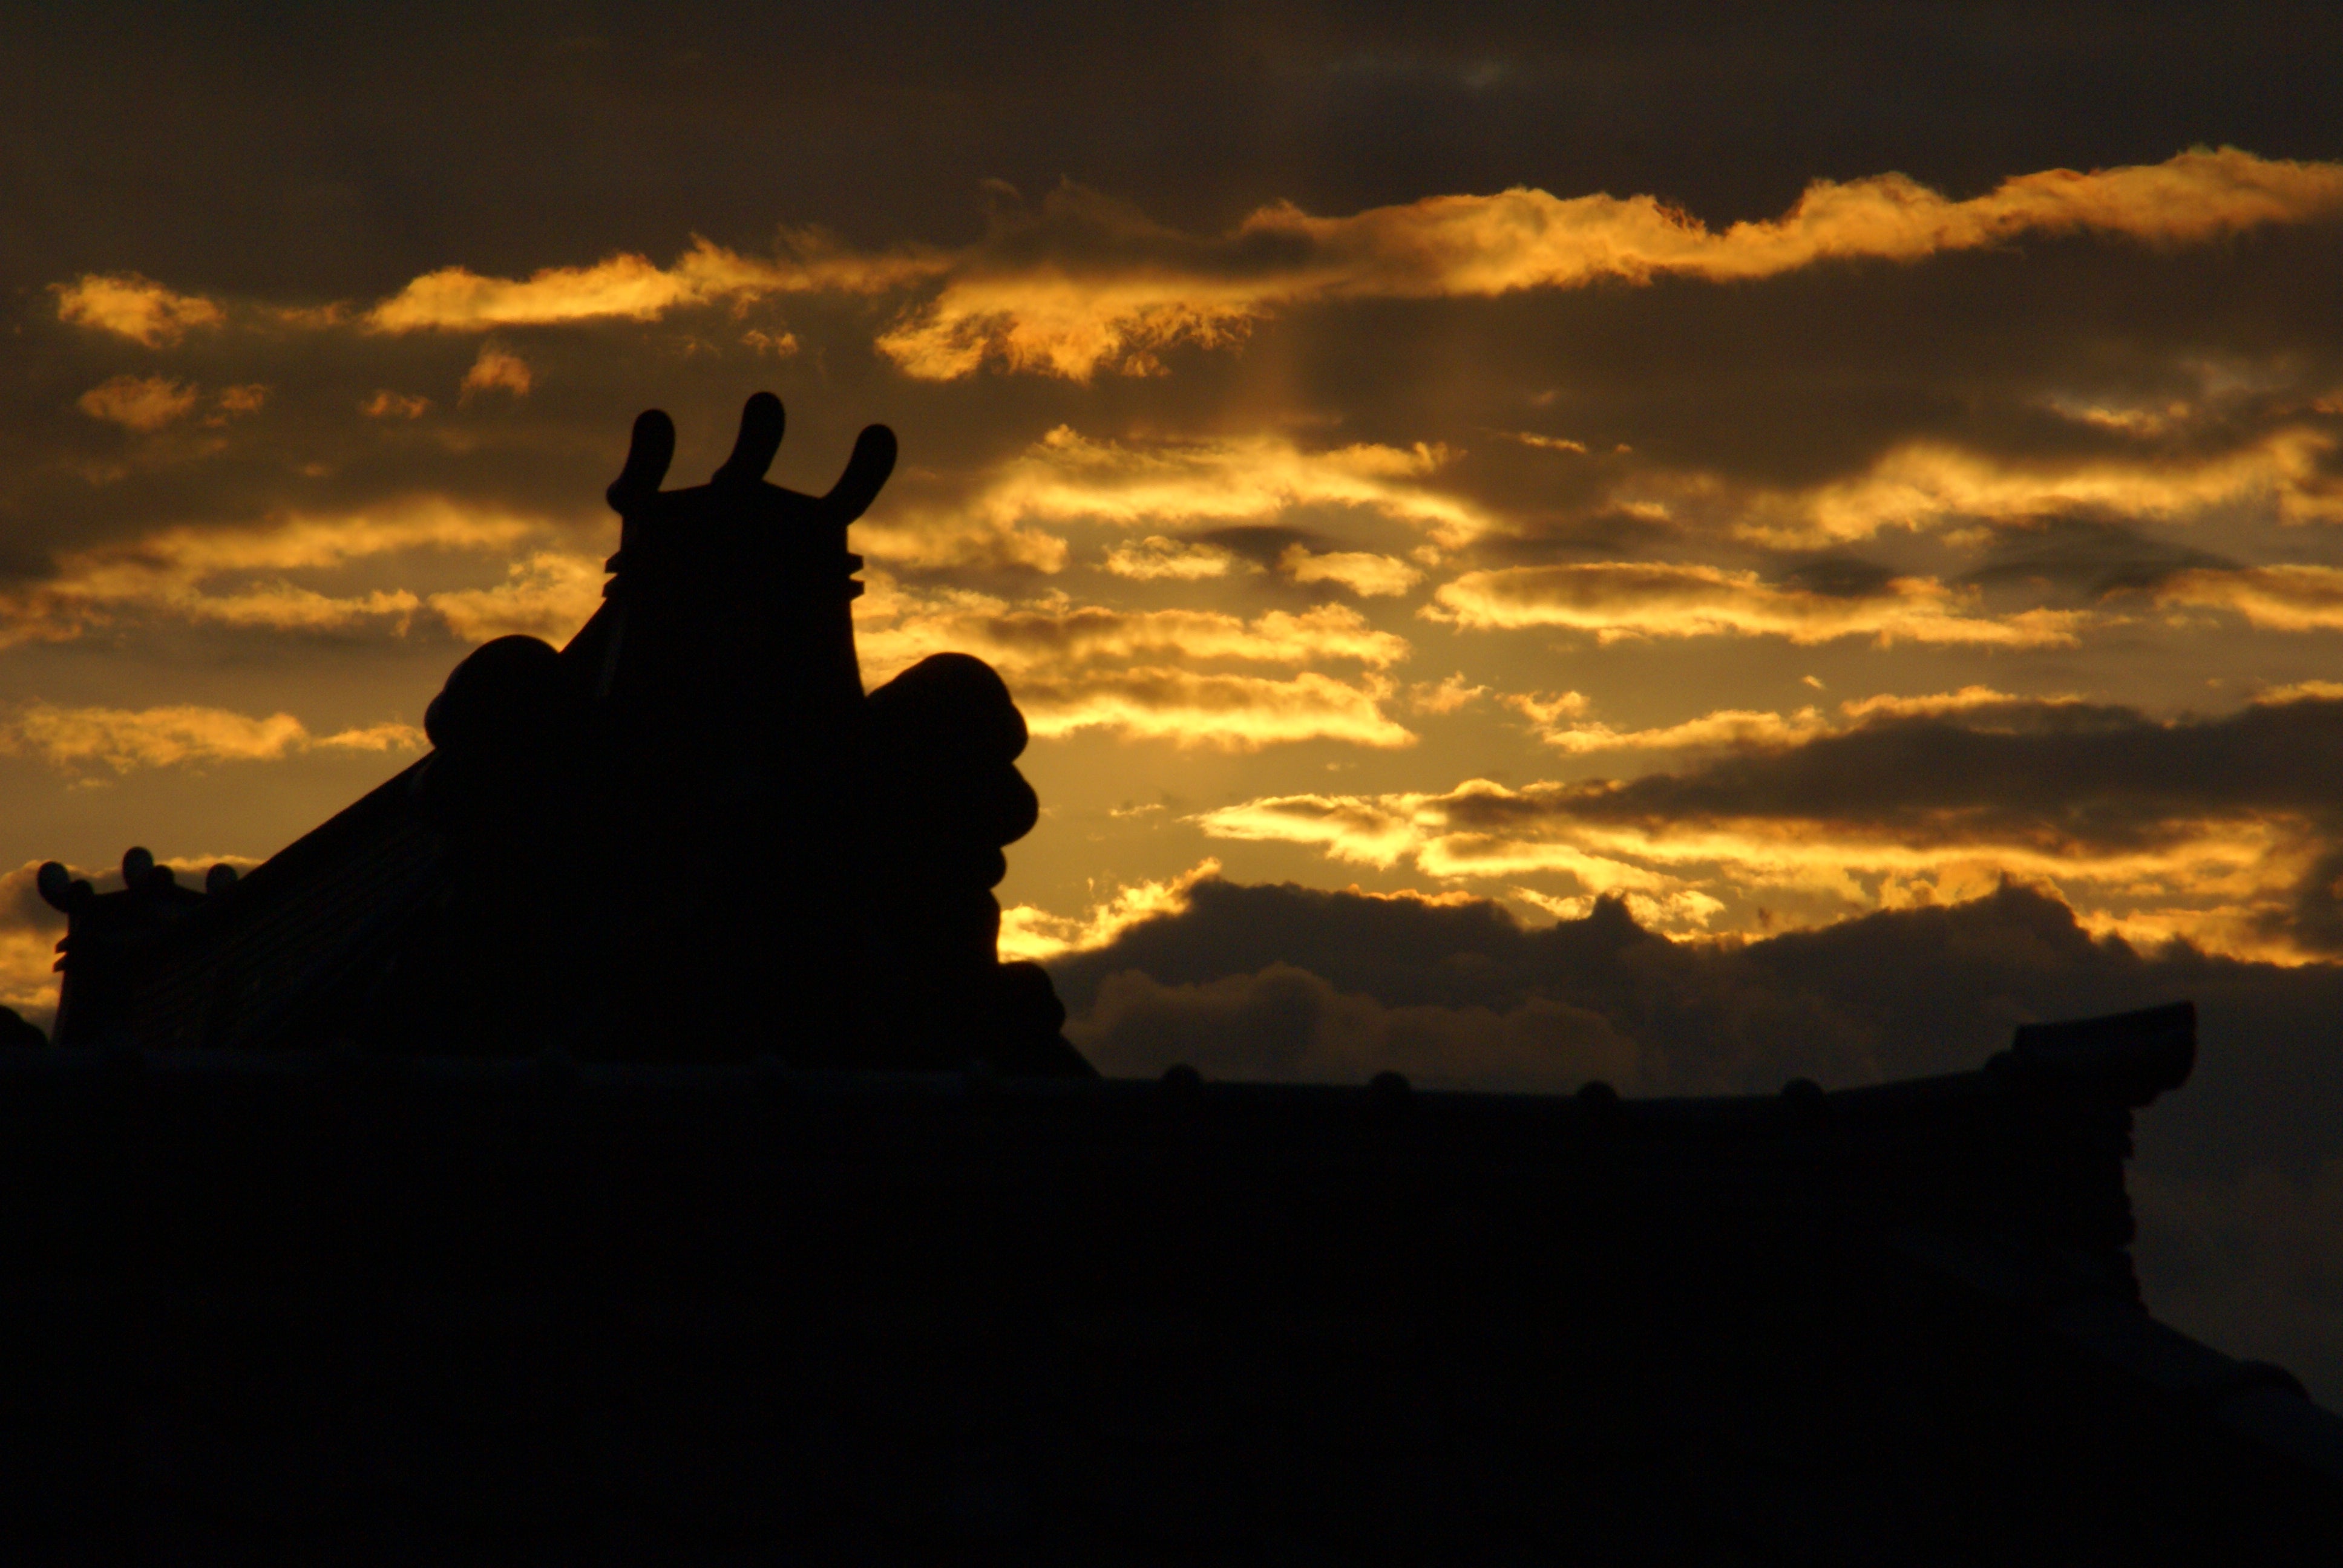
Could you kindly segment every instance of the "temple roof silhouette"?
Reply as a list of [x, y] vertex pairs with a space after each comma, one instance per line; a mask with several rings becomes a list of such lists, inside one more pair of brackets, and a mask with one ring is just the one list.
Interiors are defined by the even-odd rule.
[[243, 1050], [345, 1037], [372, 1049], [513, 1052], [553, 1045], [588, 1058], [735, 1060], [760, 1050], [804, 1066], [958, 1067], [975, 1058], [1007, 1072], [1091, 1072], [1057, 1030], [1064, 1014], [1038, 966], [997, 961], [1001, 848], [1031, 829], [1039, 805], [1014, 765], [1027, 732], [1004, 685], [983, 662], [958, 653], [928, 658], [865, 697], [849, 608], [862, 589], [845, 536], [892, 470], [896, 441], [883, 426], [865, 429], [837, 487], [817, 498], [764, 482], [784, 429], [780, 401], [765, 393], [749, 400], [735, 451], [707, 486], [661, 491], [675, 437], [664, 413], [645, 413], [608, 500], [623, 520], [604, 604], [560, 652], [529, 636], [497, 638], [459, 663], [426, 716], [432, 752], [246, 876], [216, 867], [199, 894], [141, 848], [125, 856], [122, 890], [102, 894], [51, 862], [38, 887], [68, 917], [57, 1039]]
[[994, 953], [1001, 849], [1033, 825], [1014, 704], [978, 660], [941, 655], [865, 696], [853, 658], [845, 528], [883, 483], [893, 437], [867, 431], [838, 490], [817, 499], [762, 485], [782, 417], [761, 395], [715, 483], [662, 493], [672, 427], [647, 414], [613, 498], [626, 523], [608, 601], [565, 650], [505, 638], [459, 665], [428, 720], [435, 751], [247, 875], [189, 888], [135, 850], [117, 894], [45, 871], [42, 891], [71, 913], [57, 1045], [0, 1045], [0, 1321], [19, 1353], [0, 1361], [0, 1536], [54, 1559], [147, 1560], [264, 1551], [399, 1562], [2335, 1563], [2343, 1548], [2343, 1427], [2280, 1368], [2228, 1357], [2157, 1322], [2139, 1300], [2124, 1175], [2135, 1113], [2186, 1082], [2197, 1051], [2189, 1005], [2026, 1028], [1976, 1071], [1872, 1087], [1697, 1100], [1423, 1092], [1393, 1073], [1351, 1087], [1099, 1079], [1064, 1040], [1046, 974]]

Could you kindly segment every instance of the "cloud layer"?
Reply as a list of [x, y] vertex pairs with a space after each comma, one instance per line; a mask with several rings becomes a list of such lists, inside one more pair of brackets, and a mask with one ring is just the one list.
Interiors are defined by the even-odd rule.
[[1664, 731], [1622, 734], [1592, 724], [1547, 729], [1564, 752], [1713, 746], [1723, 753], [1679, 771], [1513, 787], [1473, 779], [1436, 794], [1266, 796], [1200, 813], [1195, 821], [1213, 838], [1311, 845], [1335, 860], [1386, 868], [1404, 863], [1442, 880], [1530, 883], [1528, 902], [1575, 914], [1593, 895], [1622, 895], [1644, 918], [1680, 928], [1707, 926], [1725, 892], [1829, 915], [1959, 898], [2008, 877], [2059, 888], [2095, 925], [2149, 941], [2180, 935], [2221, 950], [2293, 959], [2343, 950], [2333, 875], [2343, 859], [2343, 822], [2325, 781], [2343, 760], [2343, 702], [2297, 693], [2216, 719], [2155, 719], [2133, 710], [2064, 700], [2027, 701], [1976, 689], [1930, 699], [1880, 699], [1845, 705], [1840, 717], [1726, 712]]
[[315, 748], [366, 752], [417, 751], [426, 745], [421, 730], [397, 721], [315, 736], [295, 717], [283, 711], [259, 719], [216, 708], [183, 705], [134, 710], [100, 708], [67, 708], [35, 701], [0, 716], [0, 754], [34, 756], [56, 768], [75, 771], [96, 762], [121, 774], [137, 769], [222, 762], [274, 760]]

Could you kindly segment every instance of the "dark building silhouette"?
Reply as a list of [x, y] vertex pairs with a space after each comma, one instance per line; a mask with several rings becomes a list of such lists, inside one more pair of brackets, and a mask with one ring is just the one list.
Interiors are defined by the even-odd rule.
[[710, 486], [661, 493], [672, 429], [647, 414], [612, 499], [627, 520], [608, 603], [567, 649], [503, 638], [459, 665], [428, 717], [434, 753], [247, 876], [187, 889], [136, 850], [114, 895], [45, 870], [42, 892], [71, 913], [58, 1045], [0, 1044], [0, 1533], [25, 1561], [732, 1562], [2025, 1563], [2334, 1563], [2343, 1552], [2343, 1427], [2279, 1368], [2232, 1360], [2155, 1322], [2138, 1301], [2124, 1174], [2134, 1111], [2182, 1084], [2195, 1060], [2189, 1006], [2028, 1029], [1977, 1072], [1855, 1090], [1706, 1101], [1420, 1093], [1394, 1074], [1357, 1088], [1098, 1081], [1067, 1044], [1046, 975], [997, 960], [991, 887], [1037, 807], [1014, 766], [1025, 729], [997, 676], [973, 658], [931, 658], [865, 697], [853, 659], [845, 530], [887, 477], [892, 437], [867, 431], [839, 487], [818, 499], [764, 486], [781, 409], [760, 397]]
[[675, 437], [664, 413], [645, 413], [609, 500], [624, 522], [604, 605], [562, 651], [520, 635], [491, 640], [458, 665], [425, 719], [432, 753], [242, 879], [220, 868], [198, 895], [138, 849], [124, 859], [124, 890], [101, 896], [55, 865], [43, 869], [40, 891], [68, 915], [58, 1040], [252, 1049], [344, 1037], [368, 1050], [515, 1053], [553, 1046], [585, 1059], [727, 1060], [768, 1053], [801, 1067], [959, 1068], [974, 1059], [1006, 1072], [1091, 1074], [1058, 1030], [1064, 1013], [1039, 967], [997, 961], [1001, 849], [1034, 826], [1037, 801], [1014, 765], [1027, 732], [1004, 685], [980, 659], [932, 657], [864, 696], [849, 608], [861, 591], [846, 534], [892, 471], [896, 441], [883, 426], [865, 429], [838, 485], [818, 498], [763, 480], [784, 430], [780, 401], [762, 393], [747, 404], [735, 452], [705, 487], [661, 491]]

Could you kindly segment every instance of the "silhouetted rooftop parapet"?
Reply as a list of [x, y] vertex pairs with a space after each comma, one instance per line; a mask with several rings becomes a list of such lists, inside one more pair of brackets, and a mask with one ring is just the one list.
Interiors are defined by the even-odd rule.
[[[103, 894], [59, 862], [45, 862], [36, 872], [35, 886], [44, 901], [69, 917], [69, 934], [58, 942], [57, 970], [75, 979], [81, 1004], [71, 1026], [85, 1034], [112, 1027], [117, 1020], [109, 1004], [113, 975], [137, 963], [173, 929], [232, 889], [238, 879], [234, 867], [222, 863], [210, 867], [201, 889], [181, 886], [174, 870], [142, 846], [126, 850], [121, 863], [122, 889]], [[67, 1023], [66, 1010], [61, 1006], [56, 1025], [62, 1037]]]
[[2196, 1016], [2193, 1002], [2182, 1002], [2091, 1020], [2020, 1026], [2008, 1056], [2009, 1067], [2108, 1098], [2130, 1107], [2142, 1107], [2184, 1082], [2195, 1065]]

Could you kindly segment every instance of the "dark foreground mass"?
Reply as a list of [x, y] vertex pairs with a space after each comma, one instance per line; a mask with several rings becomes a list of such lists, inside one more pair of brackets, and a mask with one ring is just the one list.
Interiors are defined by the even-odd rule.
[[1423, 1094], [1392, 1078], [1361, 1089], [860, 1074], [295, 1052], [0, 1052], [0, 1240], [12, 1261], [6, 1372], [5, 1532], [28, 1548], [147, 1562], [268, 1549], [317, 1560], [494, 1562], [2331, 1563], [2342, 1538], [2343, 1429], [2274, 1368], [2234, 1362], [2157, 1325], [2136, 1300], [2121, 1174], [2131, 1107], [2179, 1081], [2193, 1047], [2186, 1008], [2028, 1032], [1981, 1072], [1865, 1090], [1714, 1101]]

